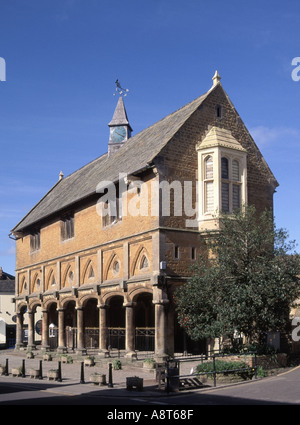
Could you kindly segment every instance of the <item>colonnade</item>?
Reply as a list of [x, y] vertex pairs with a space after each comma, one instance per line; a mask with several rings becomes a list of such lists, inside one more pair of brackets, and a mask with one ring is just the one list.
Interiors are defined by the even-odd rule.
[[[166, 340], [167, 336], [166, 323], [167, 316], [166, 307], [168, 300], [163, 300], [157, 301], [152, 301], [154, 305], [155, 344], [155, 356], [162, 358], [166, 358]], [[135, 324], [134, 315], [136, 302], [127, 302], [122, 304], [125, 309], [125, 356], [132, 358], [136, 357], [135, 344]], [[99, 352], [105, 356], [108, 352], [108, 304], [98, 304], [99, 330]], [[75, 307], [77, 328], [76, 343], [78, 354], [86, 354], [86, 350], [84, 338], [85, 327], [84, 323], [85, 305]], [[67, 352], [65, 325], [65, 308], [56, 307], [57, 317], [58, 341], [57, 352], [62, 353]], [[47, 351], [50, 347], [49, 341], [50, 313], [50, 304], [46, 307], [42, 305], [42, 350]], [[34, 318], [36, 307], [42, 303], [39, 303], [27, 310], [28, 316], [28, 333], [27, 350], [33, 350], [36, 348], [34, 338], [35, 331], [34, 326]], [[24, 320], [25, 306], [23, 306], [17, 314], [16, 349], [20, 349], [24, 344], [23, 340], [24, 328], [23, 324]]]

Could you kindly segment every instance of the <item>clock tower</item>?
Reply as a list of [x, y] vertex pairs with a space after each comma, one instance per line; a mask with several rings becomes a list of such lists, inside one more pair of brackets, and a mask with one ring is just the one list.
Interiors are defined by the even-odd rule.
[[110, 134], [108, 146], [108, 155], [110, 155], [117, 151], [131, 136], [132, 129], [129, 123], [124, 103], [122, 95], [120, 95], [113, 117], [111, 121], [108, 125], [110, 129]]

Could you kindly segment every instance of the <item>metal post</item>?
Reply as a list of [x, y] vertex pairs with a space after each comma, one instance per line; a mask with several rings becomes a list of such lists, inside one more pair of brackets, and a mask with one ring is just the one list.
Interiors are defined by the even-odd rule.
[[81, 362], [81, 373], [80, 380], [80, 384], [84, 384], [85, 383], [84, 376], [84, 362]]
[[167, 393], [171, 392], [170, 391], [170, 387], [169, 376], [169, 361], [167, 361], [167, 368], [166, 366], [167, 372], [167, 377], [166, 375], [167, 381], [167, 386], [166, 390], [167, 388]]
[[256, 351], [255, 353], [255, 358], [254, 356], [255, 364], [254, 362], [255, 374], [255, 379], [257, 379], [257, 360]]
[[25, 375], [25, 361], [23, 358], [22, 363], [22, 376], [24, 379]]
[[109, 388], [113, 388], [112, 372], [112, 363], [109, 363], [109, 381], [108, 386]]
[[62, 378], [61, 367], [61, 361], [59, 361], [58, 364], [58, 382], [62, 382]]
[[216, 370], [215, 359], [215, 355], [213, 355], [213, 375], [214, 383], [214, 387], [216, 387]]
[[7, 358], [6, 360], [6, 367], [5, 376], [9, 376], [9, 368], [8, 364], [9, 360]]
[[43, 379], [42, 364], [42, 360], [40, 360], [39, 375], [39, 380], [42, 380]]

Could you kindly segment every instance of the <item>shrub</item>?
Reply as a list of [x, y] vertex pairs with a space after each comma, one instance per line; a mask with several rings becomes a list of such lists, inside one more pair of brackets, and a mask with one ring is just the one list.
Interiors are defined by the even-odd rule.
[[114, 370], [118, 370], [122, 369], [122, 365], [120, 360], [115, 359], [114, 361], [113, 359], [113, 368]]
[[[222, 373], [224, 376], [235, 375], [240, 377], [245, 380], [252, 379], [254, 373], [254, 369], [250, 369], [248, 363], [241, 361], [227, 361], [216, 359], [215, 362], [215, 369], [218, 374]], [[200, 364], [196, 367], [196, 373], [200, 375], [201, 374], [213, 374], [214, 370], [214, 366], [212, 361], [211, 361]]]

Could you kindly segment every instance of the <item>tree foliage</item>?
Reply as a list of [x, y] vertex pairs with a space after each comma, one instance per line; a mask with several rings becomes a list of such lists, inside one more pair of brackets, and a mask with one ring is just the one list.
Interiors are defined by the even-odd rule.
[[259, 336], [269, 331], [283, 331], [286, 327], [290, 307], [299, 296], [300, 256], [294, 252], [296, 243], [288, 241], [288, 234], [284, 229], [276, 229], [271, 213], [264, 211], [260, 216], [252, 205], [231, 215], [223, 216], [221, 230], [210, 234], [208, 240], [208, 251], [210, 255], [205, 258], [201, 258], [194, 268], [193, 277], [184, 285], [178, 289], [174, 297], [180, 325], [184, 327], [189, 336], [195, 340], [206, 338], [215, 338], [224, 335], [232, 335], [235, 331], [242, 333], [252, 341], [259, 341]]

